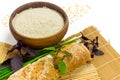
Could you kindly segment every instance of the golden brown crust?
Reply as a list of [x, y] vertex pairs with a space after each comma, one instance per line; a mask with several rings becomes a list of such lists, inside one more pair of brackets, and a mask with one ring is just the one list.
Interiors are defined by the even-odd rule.
[[[91, 58], [90, 53], [84, 45], [80, 43], [74, 43], [67, 45], [62, 48], [61, 51], [65, 51], [67, 51], [73, 55], [70, 57], [66, 57], [62, 60], [66, 63], [67, 68], [67, 72], [70, 72], [76, 68], [88, 62], [89, 61], [91, 61]], [[57, 54], [59, 55], [64, 53], [61, 52], [59, 53]]]
[[[57, 79], [61, 76], [60, 75], [57, 69], [55, 69], [54, 64], [54, 58], [49, 55], [45, 57], [44, 57], [33, 63], [23, 68], [19, 71], [16, 72], [7, 79], [10, 80], [17, 80], [18, 77], [20, 77], [20, 79], [25, 80], [23, 79], [34, 80], [59, 80]], [[73, 43], [65, 46], [61, 49], [62, 51], [66, 51], [70, 52], [72, 56], [70, 57], [66, 57], [62, 60], [65, 62], [67, 69], [67, 73], [71, 72], [72, 71], [76, 68], [86, 63], [86, 62], [91, 60], [90, 56], [90, 52], [87, 50], [85, 46], [80, 43]], [[57, 53], [59, 54], [57, 55], [61, 56], [63, 53], [61, 51]]]
[[14, 73], [14, 74], [10, 76], [11, 77], [6, 80], [27, 80], [27, 77], [30, 70], [29, 66], [30, 66], [32, 65], [28, 65], [22, 68], [18, 71]]
[[[0, 42], [0, 63], [2, 63], [8, 59], [12, 58], [13, 57], [17, 54], [17, 52], [19, 51], [15, 50], [12, 52], [8, 54], [7, 55], [8, 49], [9, 51], [12, 47], [12, 45], [4, 42]], [[23, 54], [27, 53], [23, 50], [21, 50], [22, 54]]]
[[2, 63], [8, 59], [13, 57], [17, 52], [18, 51], [14, 51], [11, 53], [7, 54], [7, 51], [12, 48], [12, 45], [8, 44], [9, 43], [0, 42], [0, 57], [1, 55], [0, 59], [0, 63]]
[[53, 58], [49, 55], [45, 57], [44, 57], [33, 63], [28, 65], [25, 67], [16, 72], [9, 77], [8, 80], [57, 80], [59, 76], [60, 76], [58, 72], [54, 67], [53, 62]]
[[[42, 58], [35, 62], [30, 65], [29, 64], [29, 69], [30, 69], [27, 74], [26, 76], [25, 74], [27, 80], [58, 80], [61, 75], [58, 71], [58, 69], [55, 69], [54, 64], [54, 59], [52, 56], [51, 58], [49, 54], [48, 56]], [[62, 50], [56, 54], [60, 57], [63, 57], [64, 54], [61, 51], [67, 51], [71, 53], [72, 55], [72, 57], [66, 57], [62, 60], [65, 62], [67, 69], [67, 73], [68, 73], [74, 70], [78, 67], [82, 65], [88, 63], [86, 62], [91, 61], [91, 58], [89, 50], [81, 43], [73, 42], [75, 43], [73, 43], [66, 45], [60, 49]], [[9, 80], [17, 80], [13, 78], [11, 77], [14, 77], [15, 73], [17, 76], [16, 72], [7, 79]], [[67, 39], [69, 39], [73, 37], [81, 35], [81, 33], [79, 33], [77, 34], [72, 36]], [[18, 75], [17, 77], [19, 77]], [[23, 78], [25, 78], [24, 76]]]

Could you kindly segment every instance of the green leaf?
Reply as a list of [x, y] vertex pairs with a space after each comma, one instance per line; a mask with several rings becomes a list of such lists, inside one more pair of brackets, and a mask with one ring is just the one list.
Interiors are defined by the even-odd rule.
[[65, 74], [66, 72], [66, 64], [62, 61], [61, 60], [58, 64], [58, 68], [62, 74]]
[[72, 56], [72, 53], [71, 53], [67, 51], [62, 51], [62, 53], [63, 53], [67, 56], [69, 57]]
[[39, 50], [35, 50], [35, 52], [39, 55], [50, 52], [51, 51], [55, 51], [56, 50], [55, 46], [51, 46], [51, 47], [44, 48]]
[[45, 56], [49, 54], [50, 53], [45, 53], [41, 55], [36, 57], [31, 60], [27, 61], [28, 62], [23, 63], [23, 66], [25, 66], [32, 63]]

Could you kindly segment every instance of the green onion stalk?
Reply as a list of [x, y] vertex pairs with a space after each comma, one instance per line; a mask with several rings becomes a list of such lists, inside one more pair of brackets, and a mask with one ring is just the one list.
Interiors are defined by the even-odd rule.
[[[49, 47], [41, 49], [42, 50], [35, 50], [35, 52], [39, 55], [34, 58], [30, 60], [25, 62], [24, 64], [23, 62], [23, 66], [25, 66], [29, 64], [31, 64], [41, 58], [47, 55], [56, 51], [56, 49], [57, 51], [59, 47], [56, 47], [59, 45], [56, 45]], [[11, 68], [11, 66], [6, 66], [2, 68], [0, 68], [0, 80], [6, 79], [7, 78], [12, 74], [14, 73]], [[79, 37], [74, 37], [68, 40], [64, 41], [58, 44], [61, 46], [63, 46], [71, 43], [81, 38], [81, 36], [77, 36]]]

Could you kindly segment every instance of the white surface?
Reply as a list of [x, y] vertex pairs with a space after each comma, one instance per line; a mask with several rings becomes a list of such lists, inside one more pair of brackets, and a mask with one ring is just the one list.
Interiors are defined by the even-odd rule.
[[[120, 24], [120, 1], [118, 0], [58, 0], [43, 0], [41, 1], [46, 1], [54, 3], [60, 6], [70, 6], [66, 4], [76, 4], [76, 3], [80, 6], [85, 5], [89, 5], [91, 8], [86, 14], [81, 17], [78, 17], [71, 25], [70, 23], [69, 29], [65, 37], [66, 39], [66, 37], [78, 32], [79, 32], [85, 28], [91, 25], [92, 25], [98, 28], [103, 36], [104, 36], [107, 41], [110, 41], [110, 44], [115, 48], [118, 53], [120, 53], [120, 35], [119, 37], [120, 32], [119, 28]], [[9, 30], [9, 26], [5, 27], [5, 25], [3, 25], [3, 17], [7, 16], [5, 15], [10, 15], [14, 9], [15, 9], [19, 6], [27, 2], [35, 1], [33, 0], [0, 0], [0, 41], [9, 42], [7, 43], [15, 44], [16, 42], [11, 34]]]

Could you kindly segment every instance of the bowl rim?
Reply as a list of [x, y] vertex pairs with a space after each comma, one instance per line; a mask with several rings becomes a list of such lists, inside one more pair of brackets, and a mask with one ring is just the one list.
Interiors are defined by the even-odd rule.
[[[10, 30], [16, 34], [18, 34], [20, 37], [24, 38], [29, 39], [31, 40], [32, 39], [36, 40], [34, 39], [47, 39], [55, 36], [59, 34], [67, 27], [67, 29], [68, 31], [69, 21], [68, 17], [66, 13], [62, 8], [55, 4], [49, 2], [39, 1], [34, 1], [36, 2], [32, 2], [26, 3], [20, 6], [13, 11], [10, 17], [9, 22], [9, 26]], [[42, 7], [46, 7], [54, 10], [61, 14], [64, 20], [64, 26], [58, 31], [54, 34], [46, 37], [35, 38], [33, 37], [29, 37], [21, 34], [17, 31], [15, 29], [12, 24], [12, 20], [16, 15], [17, 14], [21, 12], [32, 7], [32, 8], [36, 8], [38, 7], [33, 7], [34, 6], [28, 7], [25, 9], [24, 8], [24, 6], [35, 5], [36, 4], [42, 4]], [[47, 6], [47, 5], [51, 6], [51, 5], [55, 7], [54, 9], [50, 7]], [[24, 10], [22, 10], [19, 12], [17, 12], [21, 9], [22, 9]], [[55, 9], [56, 7], [57, 9], [58, 10]]]

